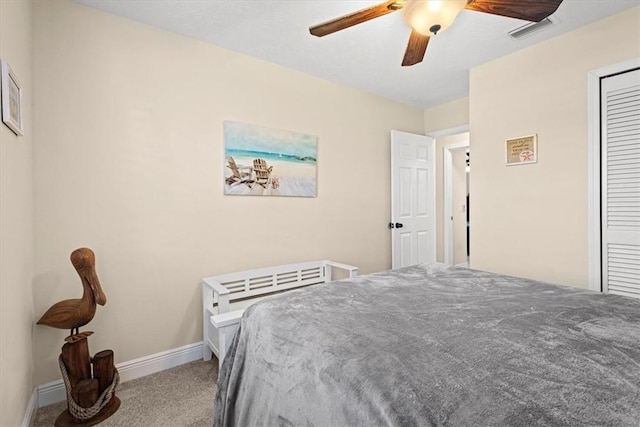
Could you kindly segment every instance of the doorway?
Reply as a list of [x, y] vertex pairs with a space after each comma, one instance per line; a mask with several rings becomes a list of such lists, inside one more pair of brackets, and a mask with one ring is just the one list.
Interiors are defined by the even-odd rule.
[[601, 81], [601, 226], [602, 288], [604, 292], [640, 298], [640, 69], [605, 77]]
[[[638, 125], [633, 122], [638, 119], [637, 100], [640, 90], [640, 57], [632, 60], [588, 72], [589, 118], [588, 135], [589, 149], [589, 288], [598, 291], [640, 297], [640, 281], [638, 277], [637, 261], [640, 257], [640, 194], [637, 186], [640, 181], [640, 142], [637, 132]], [[620, 105], [628, 100], [630, 105]]]
[[443, 177], [444, 181], [443, 200], [443, 207], [444, 211], [443, 218], [444, 231], [443, 235], [444, 247], [444, 263], [451, 265], [469, 266], [470, 260], [470, 232], [469, 209], [470, 194], [469, 189], [470, 163], [470, 154], [468, 134], [464, 134], [466, 141], [443, 145]]
[[435, 141], [432, 137], [391, 130], [391, 220], [388, 225], [392, 235], [392, 268], [398, 268], [420, 263], [431, 263], [436, 261], [435, 214], [436, 210], [435, 193]]

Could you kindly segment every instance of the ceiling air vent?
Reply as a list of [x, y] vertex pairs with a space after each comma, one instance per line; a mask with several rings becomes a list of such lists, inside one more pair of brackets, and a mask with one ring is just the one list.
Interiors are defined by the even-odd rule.
[[508, 32], [509, 36], [515, 39], [521, 38], [541, 30], [554, 24], [554, 22], [548, 17], [538, 22], [534, 22], [528, 23], [522, 26], [512, 30]]

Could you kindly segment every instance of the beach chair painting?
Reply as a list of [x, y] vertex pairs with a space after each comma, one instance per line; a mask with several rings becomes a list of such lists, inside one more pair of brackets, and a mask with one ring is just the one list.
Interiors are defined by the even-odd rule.
[[273, 166], [268, 167], [266, 161], [263, 159], [253, 159], [253, 169], [255, 173], [255, 182], [265, 188], [269, 186], [271, 179], [271, 173], [273, 169]]
[[237, 122], [225, 121], [223, 127], [224, 131], [225, 161], [224, 194], [235, 195], [285, 196], [302, 197], [317, 197], [317, 168], [316, 164], [317, 152], [317, 137], [306, 134], [269, 128]]
[[227, 185], [235, 185], [241, 183], [243, 183], [250, 187], [253, 182], [252, 178], [251, 167], [240, 166], [240, 167], [236, 164], [235, 160], [231, 155], [227, 159], [227, 166], [231, 171], [232, 175], [226, 177], [225, 181]]

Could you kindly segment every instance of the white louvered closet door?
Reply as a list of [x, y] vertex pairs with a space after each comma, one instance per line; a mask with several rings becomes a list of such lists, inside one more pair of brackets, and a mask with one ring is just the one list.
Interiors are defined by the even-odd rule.
[[602, 260], [603, 292], [640, 298], [640, 70], [636, 70], [603, 79], [601, 84], [602, 126], [602, 146], [601, 150], [602, 180]]

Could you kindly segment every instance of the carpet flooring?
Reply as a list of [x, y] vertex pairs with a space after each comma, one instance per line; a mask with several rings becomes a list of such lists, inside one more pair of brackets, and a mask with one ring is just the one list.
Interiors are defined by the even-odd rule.
[[[146, 427], [150, 426], [167, 427], [203, 427], [212, 425], [212, 411], [218, 373], [217, 361], [214, 357], [210, 362], [196, 361], [144, 377], [119, 384], [115, 394], [121, 399], [121, 405], [117, 413], [98, 425], [116, 427]], [[53, 426], [56, 419], [66, 408], [66, 402], [60, 402], [37, 410], [32, 427]]]

